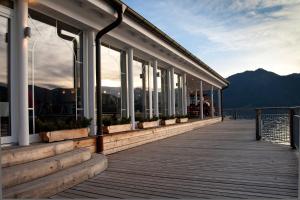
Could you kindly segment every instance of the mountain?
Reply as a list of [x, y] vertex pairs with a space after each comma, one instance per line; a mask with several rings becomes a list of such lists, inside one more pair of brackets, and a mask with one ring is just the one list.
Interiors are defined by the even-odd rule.
[[246, 107], [251, 108], [255, 107], [284, 106], [300, 106], [300, 74], [296, 74], [296, 73], [284, 76], [281, 76], [272, 72], [270, 72], [260, 68], [254, 71], [246, 71], [242, 73], [238, 73], [231, 76], [226, 79], [230, 82], [229, 87], [224, 90], [224, 108], [239, 108]]

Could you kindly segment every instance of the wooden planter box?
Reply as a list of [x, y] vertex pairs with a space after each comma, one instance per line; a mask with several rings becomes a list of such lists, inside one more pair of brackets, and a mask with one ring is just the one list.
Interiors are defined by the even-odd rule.
[[175, 124], [176, 123], [176, 119], [170, 119], [166, 120], [162, 120], [161, 123], [163, 125], [168, 125]]
[[145, 122], [139, 122], [138, 124], [138, 128], [141, 129], [149, 128], [158, 127], [159, 125], [159, 120], [155, 121]]
[[42, 141], [47, 142], [63, 141], [64, 140], [80, 138], [88, 137], [88, 136], [90, 129], [88, 128], [82, 128], [78, 129], [62, 130], [61, 130], [46, 132], [39, 133], [39, 135]]
[[122, 125], [118, 125], [104, 126], [103, 128], [103, 132], [107, 134], [112, 133], [120, 132], [129, 131], [131, 130], [131, 124], [120, 124]]
[[177, 118], [176, 121], [176, 123], [183, 123], [188, 122], [188, 118]]

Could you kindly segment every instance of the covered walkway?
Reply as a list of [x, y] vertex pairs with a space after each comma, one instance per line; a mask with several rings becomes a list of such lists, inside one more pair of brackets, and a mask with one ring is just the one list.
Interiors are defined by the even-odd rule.
[[246, 120], [228, 121], [200, 128], [200, 129], [114, 154], [108, 156], [109, 166], [107, 170], [94, 178], [56, 195], [51, 198], [221, 198], [292, 198], [297, 198], [298, 189], [298, 162], [296, 153], [287, 146], [259, 141], [255, 141], [255, 128], [254, 121]]

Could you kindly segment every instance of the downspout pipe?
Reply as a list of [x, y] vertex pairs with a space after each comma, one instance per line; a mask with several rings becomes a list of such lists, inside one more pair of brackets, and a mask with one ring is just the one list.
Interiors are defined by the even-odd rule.
[[117, 12], [117, 19], [112, 23], [107, 26], [98, 32], [95, 38], [96, 50], [96, 102], [97, 114], [96, 112], [97, 120], [97, 129], [96, 133], [97, 137], [97, 153], [102, 153], [103, 151], [103, 142], [102, 121], [102, 94], [101, 73], [101, 45], [101, 38], [107, 33], [119, 26], [123, 20], [123, 14], [126, 8], [126, 6], [122, 6], [125, 4], [122, 4], [116, 1], [110, 1], [111, 5]]

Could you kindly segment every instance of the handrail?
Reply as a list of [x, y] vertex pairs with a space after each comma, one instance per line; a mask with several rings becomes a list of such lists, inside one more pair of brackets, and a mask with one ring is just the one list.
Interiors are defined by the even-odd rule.
[[[288, 141], [293, 149], [297, 146], [299, 146], [298, 141], [296, 141], [299, 136], [299, 131], [297, 133], [296, 129], [300, 127], [295, 127], [294, 117], [298, 114], [300, 114], [295, 110], [300, 110], [300, 106], [293, 106], [291, 107], [268, 107], [256, 108], [256, 140], [260, 140], [263, 138], [269, 140], [274, 140], [274, 136], [276, 141], [277, 140], [282, 140], [282, 137], [285, 139], [283, 139], [286, 143]], [[270, 134], [270, 129], [267, 134], [265, 134], [263, 129], [264, 127], [263, 123], [267, 123], [267, 125], [276, 127], [276, 129], [272, 129]], [[280, 113], [273, 112], [275, 111], [273, 110], [280, 111]], [[265, 113], [268, 112], [269, 110], [269, 113]]]

